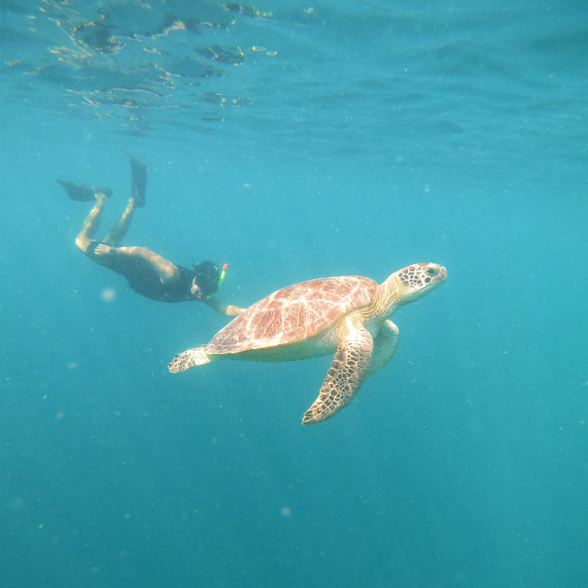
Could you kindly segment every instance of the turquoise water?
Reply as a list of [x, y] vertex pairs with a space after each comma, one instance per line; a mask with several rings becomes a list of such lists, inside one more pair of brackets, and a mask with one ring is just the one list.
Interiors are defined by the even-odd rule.
[[[588, 476], [588, 236], [588, 9], [585, 2], [375, 1], [264, 2], [253, 8], [215, 2], [2, 1], [1, 301], [0, 516], [0, 582], [3, 587], [344, 587], [371, 586], [544, 588], [584, 586], [587, 574]], [[426, 260], [445, 265], [449, 278], [438, 290], [392, 317], [402, 334], [394, 360], [365, 384], [349, 407], [324, 424], [303, 428], [300, 418], [317, 396], [330, 359], [278, 364], [224, 362], [173, 376], [166, 369], [174, 354], [207, 341], [228, 321], [198, 303], [167, 305], [142, 298], [126, 288], [125, 279], [88, 261], [73, 244], [90, 205], [67, 199], [56, 178], [112, 187], [101, 238], [124, 209], [130, 188], [128, 162], [121, 148], [148, 162], [147, 207], [138, 210], [124, 244], [145, 246], [186, 267], [206, 258], [230, 265], [218, 298], [243, 307], [286, 285], [317, 277], [358, 274], [380, 281], [401, 267]]]

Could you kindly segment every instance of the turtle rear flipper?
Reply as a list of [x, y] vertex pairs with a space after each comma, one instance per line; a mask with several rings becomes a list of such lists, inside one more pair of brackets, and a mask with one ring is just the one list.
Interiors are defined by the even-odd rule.
[[310, 408], [303, 414], [302, 425], [311, 425], [329, 419], [349, 404], [365, 380], [370, 363], [374, 342], [368, 330], [362, 327], [353, 330], [345, 341], [340, 345], [335, 354], [329, 370], [317, 398]]
[[169, 372], [176, 373], [185, 371], [195, 366], [203, 365], [209, 363], [214, 360], [205, 351], [205, 345], [188, 350], [175, 356], [174, 358], [168, 366]]

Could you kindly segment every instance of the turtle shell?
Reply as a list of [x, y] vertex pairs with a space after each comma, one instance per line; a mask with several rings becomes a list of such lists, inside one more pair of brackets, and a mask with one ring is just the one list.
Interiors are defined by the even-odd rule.
[[300, 342], [312, 337], [333, 326], [339, 318], [351, 310], [365, 306], [371, 303], [378, 284], [371, 279], [359, 276], [345, 276], [311, 280], [286, 287], [255, 303], [217, 333], [206, 347], [207, 354], [234, 354], [246, 351], [287, 345]]

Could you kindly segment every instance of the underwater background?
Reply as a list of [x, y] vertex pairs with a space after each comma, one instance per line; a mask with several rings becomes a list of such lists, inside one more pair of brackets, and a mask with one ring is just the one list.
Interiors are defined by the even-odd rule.
[[[254, 6], [199, 0], [130, 0], [125, 2], [2, 0], [1, 200], [0, 585], [4, 588], [120, 587], [410, 587], [540, 588], [585, 586], [588, 570], [588, 6], [585, 1], [375, 0], [264, 1]], [[137, 211], [123, 245], [142, 245], [185, 267], [207, 258], [230, 266], [218, 299], [245, 307], [279, 288], [310, 278], [358, 274], [382, 281], [396, 270], [419, 261], [445, 265], [449, 279], [429, 296], [393, 315], [402, 335], [395, 359], [366, 383], [350, 405], [332, 419], [312, 427], [300, 426], [302, 415], [316, 398], [331, 358], [297, 363], [224, 362], [173, 376], [166, 367], [175, 354], [208, 341], [228, 320], [199, 303], [163, 304], [135, 295], [122, 277], [89, 261], [73, 244], [91, 204], [69, 200], [56, 178], [111, 187], [99, 239], [123, 211], [130, 191], [130, 169], [123, 148], [148, 163], [147, 205]]]

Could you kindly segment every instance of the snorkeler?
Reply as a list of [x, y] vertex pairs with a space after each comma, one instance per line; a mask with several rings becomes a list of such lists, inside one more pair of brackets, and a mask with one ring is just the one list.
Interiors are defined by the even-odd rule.
[[126, 210], [103, 241], [92, 240], [99, 227], [103, 208], [112, 191], [105, 187], [94, 187], [67, 181], [57, 180], [71, 199], [79, 201], [96, 201], [94, 207], [86, 219], [81, 231], [76, 239], [76, 246], [93, 261], [124, 276], [127, 280], [129, 287], [137, 293], [153, 300], [171, 303], [195, 301], [201, 301], [214, 310], [226, 316], [236, 316], [243, 312], [242, 308], [222, 303], [214, 295], [222, 283], [227, 267], [226, 263], [221, 270], [212, 261], [204, 261], [193, 266], [193, 271], [172, 263], [145, 247], [123, 247], [119, 246], [129, 227], [135, 208], [144, 207], [147, 172], [146, 164], [125, 152], [130, 160], [132, 175], [132, 184], [131, 195]]

